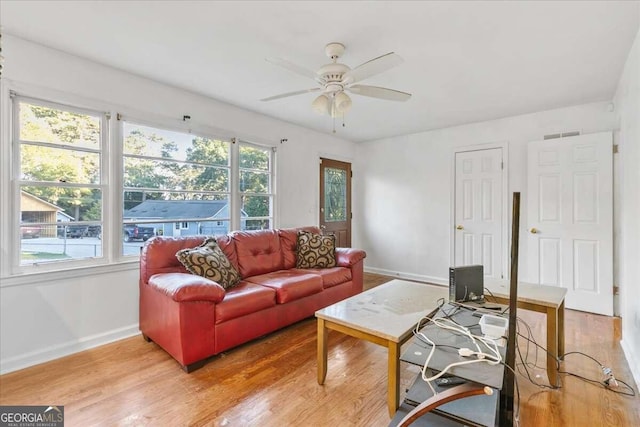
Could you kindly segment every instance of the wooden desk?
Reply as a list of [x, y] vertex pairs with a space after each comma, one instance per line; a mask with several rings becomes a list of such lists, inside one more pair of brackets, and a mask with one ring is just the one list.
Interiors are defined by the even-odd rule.
[[324, 384], [327, 372], [327, 334], [330, 329], [386, 347], [388, 351], [388, 409], [391, 417], [399, 406], [399, 361], [401, 345], [413, 336], [412, 331], [421, 318], [432, 312], [440, 298], [448, 299], [448, 288], [400, 280], [393, 280], [386, 283], [322, 309], [316, 312], [317, 322], [317, 340], [318, 384]]
[[[566, 288], [518, 282], [518, 308], [547, 314], [547, 373], [549, 381], [552, 386], [558, 386], [558, 372], [556, 359], [565, 353], [564, 342], [564, 300], [567, 292]], [[505, 280], [500, 280], [485, 278], [484, 287], [489, 290], [497, 302], [503, 304], [509, 304], [509, 282]], [[491, 294], [486, 299], [490, 300]]]

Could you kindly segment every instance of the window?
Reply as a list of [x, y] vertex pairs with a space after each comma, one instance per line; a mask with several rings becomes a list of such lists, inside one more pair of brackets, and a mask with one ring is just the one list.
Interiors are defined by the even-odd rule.
[[272, 149], [261, 147], [243, 142], [239, 148], [239, 186], [241, 197], [241, 230], [256, 230], [273, 228], [273, 172]]
[[12, 142], [11, 169], [3, 177], [13, 177], [11, 191], [15, 204], [9, 221], [2, 225], [2, 231], [13, 228], [12, 241], [15, 248], [12, 269], [18, 272], [59, 270], [121, 261], [130, 256], [138, 256], [145, 241], [155, 236], [220, 235], [235, 230], [256, 230], [274, 227], [273, 149], [229, 138], [220, 138], [201, 132], [178, 131], [131, 121], [118, 115], [118, 130], [109, 135], [110, 114], [103, 112], [12, 94]]
[[[123, 225], [145, 226], [150, 235], [167, 235], [224, 234], [230, 230], [230, 170], [231, 142], [188, 133], [166, 130], [123, 121]], [[123, 245], [123, 255], [137, 255], [147, 235], [142, 233], [135, 239], [131, 239]]]
[[16, 189], [19, 202], [19, 230], [20, 246], [19, 265], [28, 265], [102, 257], [102, 242], [100, 238], [103, 220], [103, 180], [102, 153], [107, 125], [107, 114], [79, 109], [59, 104], [13, 96], [13, 143], [18, 155], [14, 165], [18, 169], [14, 175], [18, 177]]

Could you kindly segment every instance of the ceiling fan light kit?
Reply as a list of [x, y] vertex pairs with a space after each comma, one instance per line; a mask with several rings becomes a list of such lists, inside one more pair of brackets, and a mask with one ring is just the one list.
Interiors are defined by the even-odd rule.
[[411, 98], [411, 94], [387, 88], [357, 84], [360, 81], [388, 70], [404, 62], [400, 56], [391, 52], [364, 63], [353, 69], [344, 64], [337, 62], [340, 57], [344, 54], [345, 48], [343, 44], [335, 42], [326, 45], [325, 53], [333, 62], [323, 65], [316, 73], [312, 71], [283, 59], [277, 58], [267, 58], [267, 61], [301, 75], [310, 77], [318, 83], [320, 87], [291, 92], [262, 99], [262, 101], [269, 101], [311, 92], [322, 91], [321, 95], [314, 99], [311, 105], [313, 110], [320, 114], [327, 114], [334, 118], [340, 115], [344, 116], [352, 107], [352, 101], [346, 92], [350, 92], [354, 94], [386, 100], [399, 101], [406, 101]]
[[324, 94], [322, 94], [316, 98], [312, 103], [312, 106], [313, 110], [319, 114], [326, 114], [329, 109], [331, 102], [328, 96]]

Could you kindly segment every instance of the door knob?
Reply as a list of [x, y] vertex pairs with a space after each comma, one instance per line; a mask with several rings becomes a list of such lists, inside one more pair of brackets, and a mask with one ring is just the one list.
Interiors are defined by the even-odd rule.
[[530, 233], [535, 234], [539, 233], [537, 232], [539, 231], [535, 228], [531, 228], [530, 231]]
[[462, 230], [465, 228], [461, 225], [457, 225], [456, 228], [458, 230]]

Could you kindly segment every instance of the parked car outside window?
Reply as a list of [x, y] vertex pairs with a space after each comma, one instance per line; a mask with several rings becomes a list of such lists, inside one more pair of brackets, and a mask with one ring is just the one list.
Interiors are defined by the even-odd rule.
[[87, 226], [79, 225], [70, 225], [66, 227], [66, 234], [67, 238], [81, 238], [87, 236], [88, 228]]
[[20, 226], [21, 232], [21, 236], [23, 239], [28, 238], [36, 238], [40, 237], [41, 229], [41, 227], [37, 226], [22, 226], [21, 228]]

